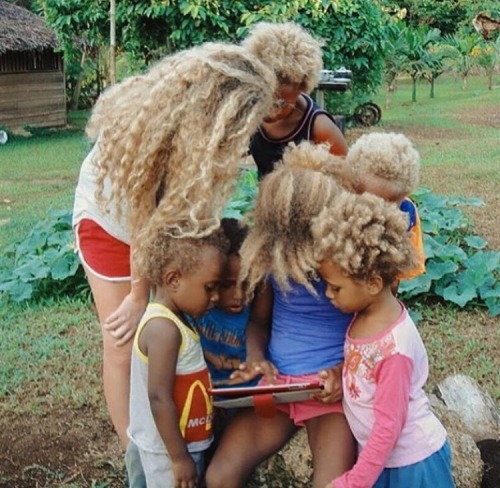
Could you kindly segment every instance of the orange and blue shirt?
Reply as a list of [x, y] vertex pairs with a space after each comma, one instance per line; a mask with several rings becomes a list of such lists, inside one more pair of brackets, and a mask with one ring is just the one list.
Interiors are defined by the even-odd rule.
[[423, 240], [423, 236], [420, 218], [415, 204], [409, 199], [405, 197], [400, 206], [400, 210], [406, 213], [409, 219], [409, 224], [408, 231], [410, 234], [410, 239], [415, 251], [417, 258], [417, 263], [414, 268], [398, 276], [398, 280], [414, 278], [426, 272], [425, 263], [425, 258]]

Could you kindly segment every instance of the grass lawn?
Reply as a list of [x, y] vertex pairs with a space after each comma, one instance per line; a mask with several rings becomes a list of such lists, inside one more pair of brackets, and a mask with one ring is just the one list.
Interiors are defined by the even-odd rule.
[[[0, 446], [0, 486], [31, 487], [36, 486], [74, 488], [123, 486], [123, 468], [120, 448], [107, 418], [100, 383], [100, 335], [91, 302], [65, 299], [35, 303], [13, 304], [1, 303], [0, 310]], [[500, 87], [488, 92], [485, 78], [471, 78], [467, 91], [461, 90], [461, 81], [443, 77], [436, 82], [436, 99], [428, 97], [429, 84], [423, 83], [418, 87], [417, 103], [411, 104], [411, 88], [409, 80], [401, 80], [389, 108], [384, 108], [386, 96], [383, 90], [373, 100], [383, 108], [382, 122], [376, 127], [348, 130], [347, 137], [350, 143], [366, 131], [402, 131], [414, 141], [422, 156], [421, 184], [437, 193], [479, 197], [485, 200], [486, 206], [468, 210], [478, 234], [487, 238], [491, 249], [500, 249], [500, 235], [495, 218], [499, 211], [500, 155]], [[46, 217], [48, 209], [70, 209], [81, 162], [89, 147], [81, 129], [87, 114], [72, 114], [72, 120], [79, 130], [57, 132], [29, 139], [13, 139], [0, 148], [0, 255], [8, 244], [25, 236], [36, 222]], [[500, 403], [500, 371], [498, 321], [479, 310], [462, 310], [448, 305], [436, 304], [418, 308], [423, 317], [419, 327], [429, 352], [431, 374], [428, 386], [429, 390], [444, 377], [459, 372], [472, 376]], [[498, 74], [494, 83], [500, 85]]]

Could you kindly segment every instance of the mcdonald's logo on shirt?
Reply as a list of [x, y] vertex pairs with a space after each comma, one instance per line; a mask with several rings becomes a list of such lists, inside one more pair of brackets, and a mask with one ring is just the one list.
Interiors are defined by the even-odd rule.
[[174, 400], [179, 413], [179, 424], [180, 430], [186, 442], [199, 442], [212, 438], [212, 426], [213, 408], [208, 391], [210, 384], [208, 371], [206, 368], [196, 372], [185, 374], [177, 374], [174, 387]]

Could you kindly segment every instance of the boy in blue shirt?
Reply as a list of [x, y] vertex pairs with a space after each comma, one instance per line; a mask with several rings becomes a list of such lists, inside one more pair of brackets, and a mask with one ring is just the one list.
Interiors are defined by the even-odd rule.
[[[193, 325], [199, 334], [204, 354], [210, 373], [213, 386], [227, 386], [231, 373], [238, 369], [241, 362], [244, 362], [246, 355], [246, 346], [245, 339], [250, 310], [250, 306], [244, 304], [243, 292], [237, 283], [240, 269], [240, 261], [239, 250], [249, 230], [240, 224], [238, 220], [224, 217], [221, 221], [221, 227], [230, 244], [228, 255], [219, 288], [219, 299], [215, 306], [201, 317], [193, 320]], [[237, 386], [246, 386], [239, 383]]]
[[[237, 219], [229, 218], [223, 218], [220, 223], [224, 234], [230, 243], [225, 267], [224, 267], [219, 287], [219, 299], [215, 306], [200, 318], [190, 318], [190, 322], [198, 333], [207, 365], [210, 373], [212, 385], [216, 387], [230, 387], [230, 374], [239, 369], [240, 364], [246, 360], [246, 331], [250, 314], [250, 305], [244, 305], [244, 293], [238, 283], [240, 268], [240, 261], [239, 250], [248, 232], [248, 228], [240, 223]], [[213, 427], [214, 441], [205, 453], [205, 464], [208, 465], [226, 426], [236, 409], [227, 409], [214, 407]], [[239, 383], [234, 386], [252, 386], [258, 383], [259, 377], [245, 383]]]

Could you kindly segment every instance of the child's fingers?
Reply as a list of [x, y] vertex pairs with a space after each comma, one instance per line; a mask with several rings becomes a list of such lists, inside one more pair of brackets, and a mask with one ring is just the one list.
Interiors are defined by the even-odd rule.
[[249, 373], [243, 372], [236, 370], [230, 376], [229, 380], [225, 381], [224, 384], [230, 385], [234, 385], [242, 383], [250, 380], [254, 378], [256, 376]]

